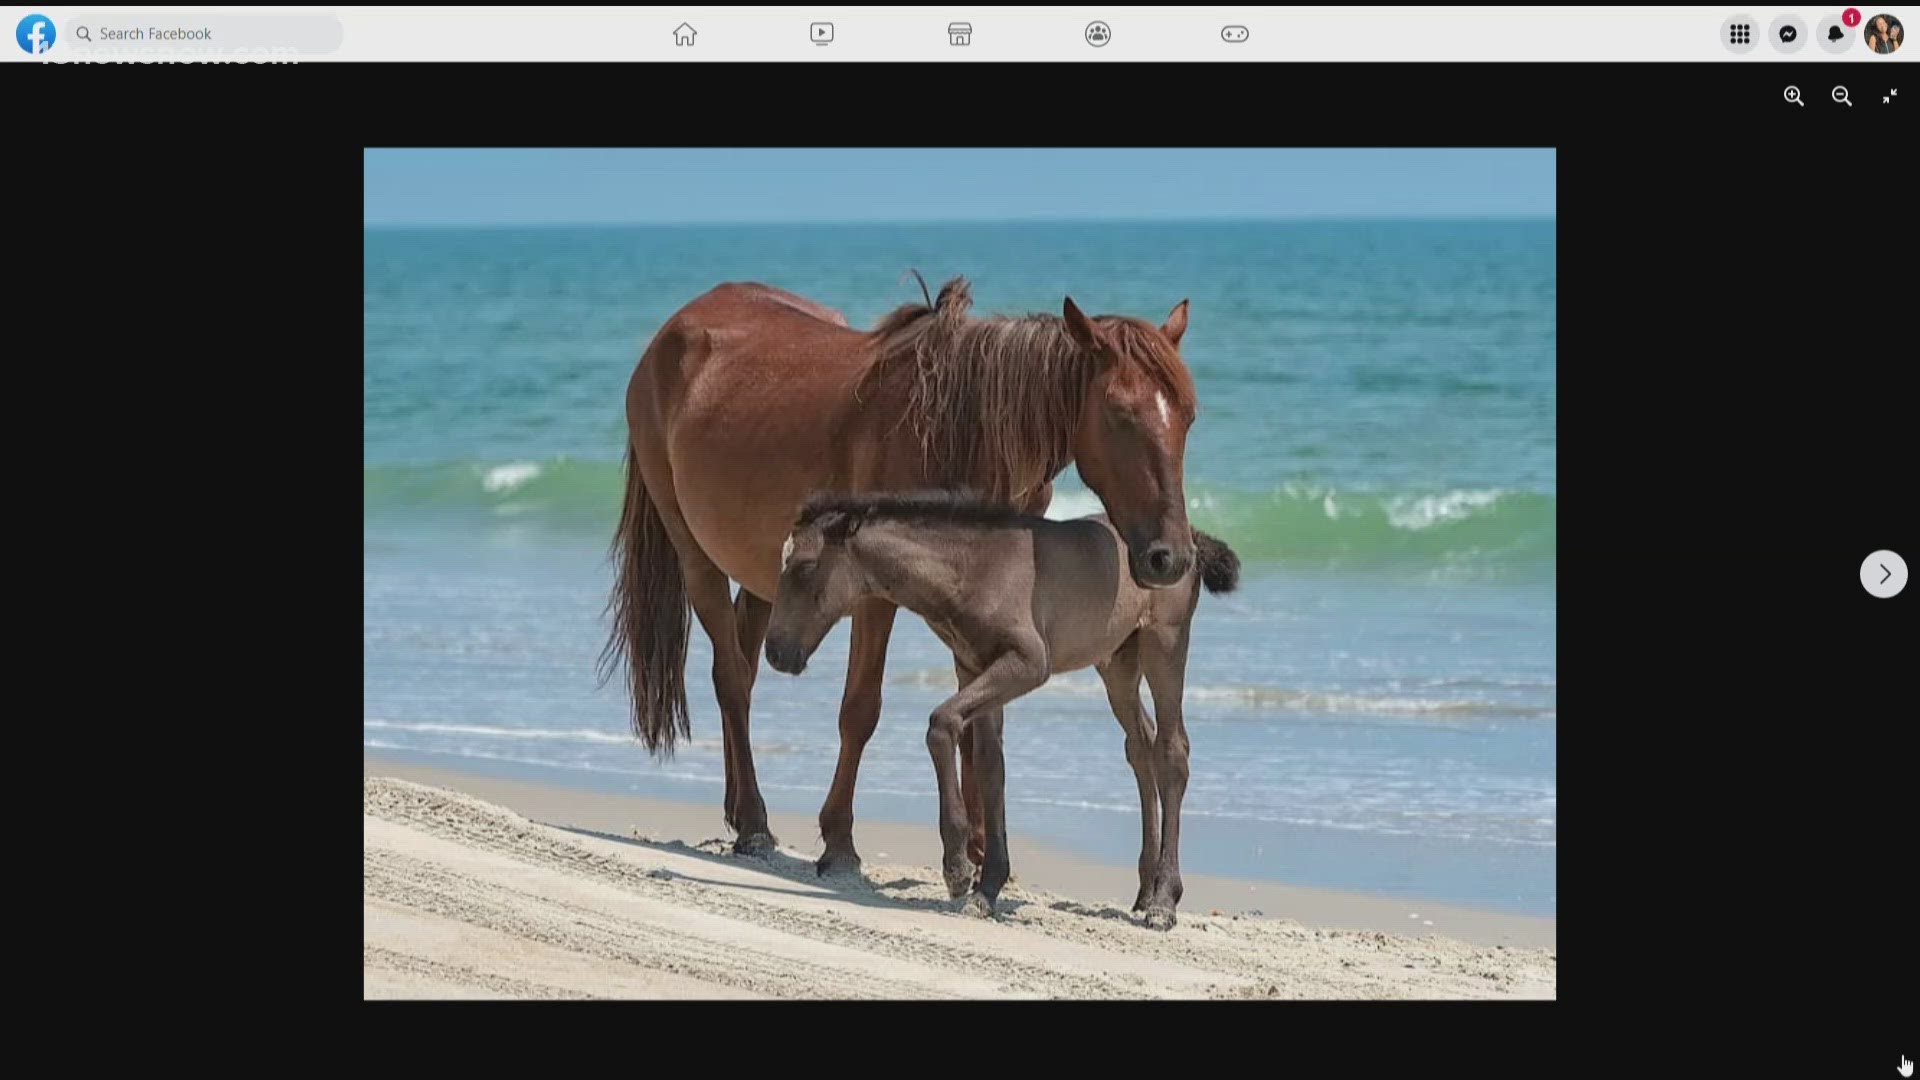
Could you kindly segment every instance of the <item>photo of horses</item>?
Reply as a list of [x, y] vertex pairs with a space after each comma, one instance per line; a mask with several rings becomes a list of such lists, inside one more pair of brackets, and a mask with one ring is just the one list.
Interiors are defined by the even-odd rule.
[[1553, 150], [1011, 149], [366, 149], [363, 200], [363, 891], [366, 998], [1554, 998], [1557, 984], [1556, 212]]

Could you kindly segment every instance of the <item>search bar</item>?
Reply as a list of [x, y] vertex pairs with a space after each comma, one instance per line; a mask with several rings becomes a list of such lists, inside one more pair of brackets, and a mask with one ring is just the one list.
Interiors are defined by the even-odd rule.
[[126, 15], [82, 15], [68, 22], [72, 34], [67, 44], [76, 54], [95, 59], [132, 58], [147, 56], [259, 59], [320, 55], [338, 51], [344, 38], [341, 22], [332, 15], [256, 15], [167, 13]]

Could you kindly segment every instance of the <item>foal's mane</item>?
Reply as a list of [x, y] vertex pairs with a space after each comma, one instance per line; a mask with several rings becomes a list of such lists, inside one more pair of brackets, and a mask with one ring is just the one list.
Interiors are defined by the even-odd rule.
[[1023, 514], [974, 490], [942, 490], [853, 494], [838, 492], [818, 492], [805, 502], [794, 525], [795, 532], [804, 529], [833, 513], [867, 522], [887, 520], [949, 523], [977, 527], [1026, 527], [1049, 520], [1041, 516]]
[[[1005, 502], [1021, 497], [1057, 475], [1073, 458], [1072, 444], [1089, 385], [1101, 365], [1097, 357], [1079, 345], [1060, 316], [1045, 314], [972, 318], [970, 285], [963, 276], [946, 281], [933, 303], [906, 303], [880, 319], [869, 335], [879, 355], [862, 379], [862, 390], [891, 379], [907, 383], [907, 405], [901, 422], [911, 424], [920, 441], [930, 483], [978, 488], [986, 499]], [[1099, 316], [1093, 320], [1112, 343], [1121, 363], [1137, 365], [1165, 391], [1172, 405], [1191, 418], [1195, 394], [1190, 375], [1158, 329], [1143, 320], [1122, 316]]]

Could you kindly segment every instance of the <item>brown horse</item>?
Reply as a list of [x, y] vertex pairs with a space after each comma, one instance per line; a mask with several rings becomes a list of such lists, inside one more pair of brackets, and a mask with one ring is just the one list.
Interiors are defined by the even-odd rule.
[[[971, 319], [969, 286], [959, 277], [943, 286], [937, 302], [903, 305], [866, 332], [852, 330], [838, 312], [761, 283], [726, 283], [695, 299], [668, 320], [645, 351], [628, 385], [626, 495], [614, 546], [618, 577], [609, 606], [615, 622], [602, 665], [603, 678], [626, 664], [636, 733], [657, 756], [689, 733], [684, 679], [690, 608], [713, 643], [713, 681], [722, 717], [726, 819], [741, 853], [773, 847], [749, 743], [749, 701], [781, 565], [781, 548], [801, 503], [815, 490], [860, 492], [938, 487], [975, 489], [995, 503], [1039, 514], [1050, 501], [1052, 477], [1074, 462], [1127, 544], [1129, 573], [1144, 588], [1180, 583], [1194, 558], [1181, 478], [1185, 437], [1196, 411], [1192, 380], [1176, 349], [1187, 324], [1187, 302], [1179, 302], [1162, 327], [1124, 316], [1088, 317], [1067, 297], [1061, 316]], [[877, 721], [894, 604], [874, 598], [856, 607], [841, 709], [839, 762], [819, 819], [825, 846], [819, 872], [858, 871], [852, 839], [852, 803], [859, 759]], [[975, 862], [984, 858], [984, 823], [970, 752], [962, 752], [962, 768]]]
[[[927, 743], [936, 769], [946, 881], [954, 898], [971, 892], [964, 910], [987, 916], [1009, 876], [1001, 709], [1057, 674], [1097, 665], [1120, 725], [1141, 801], [1143, 835], [1135, 909], [1153, 929], [1171, 929], [1183, 890], [1178, 858], [1181, 807], [1190, 772], [1182, 700], [1191, 624], [1201, 586], [1214, 593], [1231, 592], [1238, 582], [1239, 560], [1226, 543], [1195, 530], [1197, 572], [1176, 588], [1142, 589], [1121, 568], [1125, 546], [1104, 515], [1063, 522], [1025, 515], [951, 493], [816, 497], [803, 507], [787, 545], [764, 652], [774, 670], [798, 675], [826, 634], [853, 605], [875, 595], [917, 614], [953, 653], [961, 667], [960, 687], [930, 717]], [[977, 879], [969, 863], [970, 811], [954, 774], [955, 749], [971, 745], [978, 768], [987, 847]], [[1138, 691], [1143, 673], [1153, 693], [1155, 714], [1147, 714]]]

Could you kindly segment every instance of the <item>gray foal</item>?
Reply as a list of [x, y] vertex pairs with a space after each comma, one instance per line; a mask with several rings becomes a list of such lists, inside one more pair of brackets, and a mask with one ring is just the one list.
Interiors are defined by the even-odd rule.
[[[969, 895], [965, 910], [987, 916], [1008, 877], [1002, 732], [992, 718], [996, 709], [1044, 684], [1051, 675], [1095, 665], [1103, 680], [1137, 781], [1142, 813], [1140, 887], [1133, 907], [1153, 929], [1171, 928], [1182, 889], [1178, 863], [1179, 813], [1188, 777], [1188, 743], [1181, 706], [1191, 622], [1202, 583], [1212, 593], [1230, 592], [1237, 584], [1239, 560], [1224, 543], [1195, 529], [1197, 571], [1166, 589], [1141, 589], [1127, 570], [1125, 543], [1102, 514], [1065, 522], [1020, 514], [958, 493], [817, 497], [806, 504], [787, 543], [764, 651], [774, 670], [798, 675], [831, 627], [861, 599], [875, 596], [917, 613], [955, 656], [960, 689], [931, 713], [927, 740], [938, 782], [945, 876], [952, 896]], [[985, 811], [986, 855], [976, 882], [966, 848], [970, 825], [954, 757], [963, 736], [970, 736]], [[1143, 673], [1152, 692], [1156, 715], [1148, 715], [1138, 691]]]

